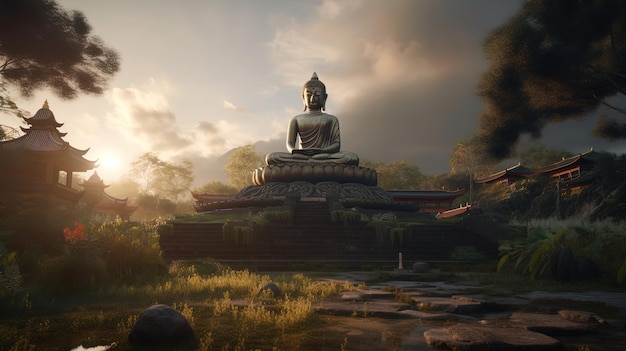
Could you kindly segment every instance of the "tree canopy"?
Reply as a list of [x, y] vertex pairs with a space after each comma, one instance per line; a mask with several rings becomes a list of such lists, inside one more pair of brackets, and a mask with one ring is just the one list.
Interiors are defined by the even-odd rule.
[[[485, 141], [489, 153], [498, 158], [511, 156], [521, 134], [528, 133], [535, 137], [539, 136], [545, 124], [587, 115], [602, 106], [626, 115], [626, 107], [619, 107], [611, 98], [626, 95], [626, 2], [619, 0], [580, 1], [560, 0], [529, 0], [524, 2], [521, 10], [486, 38], [485, 51], [492, 64], [483, 76], [478, 88], [478, 94], [485, 102], [486, 110], [481, 117], [479, 134]], [[597, 119], [599, 123], [593, 132], [608, 139], [626, 139], [626, 124], [606, 117]]]
[[0, 110], [21, 116], [22, 112], [10, 97], [12, 90], [17, 89], [22, 96], [29, 97], [39, 89], [49, 88], [58, 96], [65, 99], [74, 99], [79, 93], [102, 94], [107, 82], [119, 69], [119, 58], [117, 52], [106, 46], [100, 38], [91, 34], [91, 27], [83, 13], [76, 11], [67, 11], [52, 0], [1, 0], [0, 5]]
[[378, 176], [378, 186], [390, 190], [400, 190], [398, 189], [412, 190], [421, 188], [427, 177], [420, 171], [418, 167], [409, 163], [405, 160], [392, 161], [388, 163], [362, 160], [360, 166], [377, 170], [376, 171]]
[[226, 172], [231, 185], [237, 189], [242, 189], [253, 184], [252, 179], [252, 174], [253, 170], [263, 165], [263, 157], [257, 153], [255, 147], [252, 145], [246, 145], [235, 150], [231, 155], [226, 166]]
[[132, 163], [130, 175], [139, 180], [143, 183], [143, 193], [168, 199], [175, 203], [190, 190], [191, 185], [194, 181], [193, 170], [193, 164], [188, 160], [183, 160], [178, 164], [174, 164], [160, 159], [157, 154], [148, 152], [141, 155]]

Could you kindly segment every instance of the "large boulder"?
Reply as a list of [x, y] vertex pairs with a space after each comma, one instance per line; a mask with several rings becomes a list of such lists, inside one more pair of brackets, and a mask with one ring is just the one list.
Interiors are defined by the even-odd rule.
[[195, 342], [195, 337], [194, 332], [186, 318], [169, 306], [162, 304], [158, 304], [148, 308], [141, 313], [127, 338], [132, 345], [166, 344], [171, 343], [182, 344]]

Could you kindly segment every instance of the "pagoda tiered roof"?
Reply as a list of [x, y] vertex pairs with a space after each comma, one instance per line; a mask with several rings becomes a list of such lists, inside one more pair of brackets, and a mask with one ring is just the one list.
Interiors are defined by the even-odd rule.
[[23, 119], [31, 127], [27, 128], [21, 128], [25, 134], [17, 138], [0, 142], [0, 150], [13, 151], [23, 151], [40, 153], [61, 154], [66, 161], [63, 163], [71, 165], [73, 171], [86, 171], [95, 168], [97, 161], [88, 160], [83, 157], [90, 149], [83, 150], [75, 148], [62, 139], [68, 133], [63, 133], [58, 130], [63, 124], [56, 121], [54, 114], [49, 110], [47, 102], [41, 107], [33, 117]]
[[104, 189], [108, 187], [96, 172], [96, 171], [89, 177], [89, 179], [81, 184], [87, 192], [93, 191], [99, 195], [99, 200], [90, 206], [97, 211], [103, 213], [109, 213], [113, 215], [116, 215], [125, 220], [129, 220], [130, 215], [139, 207], [135, 206], [131, 206], [127, 204], [129, 198], [117, 198], [105, 192]]

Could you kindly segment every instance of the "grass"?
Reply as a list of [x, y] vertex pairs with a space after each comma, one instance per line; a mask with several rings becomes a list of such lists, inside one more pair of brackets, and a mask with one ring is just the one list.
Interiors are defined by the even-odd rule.
[[[341, 291], [356, 289], [350, 283], [319, 281], [301, 274], [258, 275], [245, 271], [235, 271], [211, 262], [197, 262], [193, 265], [173, 263], [167, 277], [156, 283], [137, 286], [118, 286], [83, 294], [79, 292], [63, 296], [34, 291], [28, 296], [30, 307], [13, 306], [11, 310], [2, 311], [2, 322], [0, 326], [0, 350], [70, 350], [80, 345], [87, 347], [115, 343], [111, 350], [135, 350], [125, 339], [142, 310], [156, 303], [168, 304], [185, 316], [196, 333], [197, 345], [192, 345], [195, 350], [293, 350], [314, 348], [314, 342], [307, 332], [321, 328], [323, 323], [314, 313], [312, 306], [313, 302], [336, 298]], [[275, 297], [268, 291], [262, 291], [262, 287], [269, 282], [273, 282], [279, 287], [281, 296]], [[2, 301], [3, 310], [6, 306], [6, 301]]]
[[[153, 304], [160, 303], [168, 304], [185, 316], [195, 331], [197, 342], [193, 345], [182, 345], [172, 350], [304, 350], [319, 349], [334, 350], [351, 349], [346, 339], [332, 339], [335, 344], [329, 345], [329, 338], [323, 337], [333, 321], [327, 317], [315, 314], [312, 306], [316, 302], [337, 299], [341, 292], [362, 288], [346, 282], [323, 280], [299, 273], [256, 274], [245, 270], [237, 271], [210, 261], [198, 260], [192, 263], [172, 263], [166, 276], [150, 284], [112, 286], [87, 293], [76, 292], [69, 295], [59, 295], [33, 290], [28, 295], [7, 299], [5, 295], [1, 301], [0, 350], [69, 350], [80, 345], [87, 347], [116, 344], [109, 350], [143, 350], [129, 344], [125, 339], [141, 311]], [[439, 264], [441, 273], [438, 277], [450, 282], [478, 281], [483, 293], [502, 295], [517, 294], [535, 290], [556, 291], [610, 290], [616, 286], [600, 284], [566, 284], [545, 280], [535, 280], [520, 274], [495, 274], [495, 262], [472, 264]], [[279, 297], [262, 287], [269, 282], [275, 283], [280, 289]], [[413, 303], [412, 298], [396, 290], [396, 300]], [[385, 272], [371, 272], [375, 280], [391, 279]], [[536, 301], [547, 304], [563, 304], [563, 301]], [[357, 317], [367, 315], [367, 309], [358, 310]], [[603, 312], [612, 315], [616, 312], [606, 308]], [[5, 308], [13, 302], [12, 310]], [[596, 310], [603, 306], [589, 306]]]

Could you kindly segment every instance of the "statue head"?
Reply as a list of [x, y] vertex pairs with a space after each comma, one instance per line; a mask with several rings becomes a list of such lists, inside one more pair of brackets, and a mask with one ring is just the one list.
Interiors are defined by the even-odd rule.
[[324, 110], [327, 97], [326, 90], [324, 83], [320, 81], [316, 73], [314, 72], [310, 80], [305, 83], [303, 87], [302, 94], [304, 105], [304, 109], [315, 110]]

